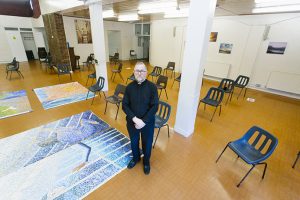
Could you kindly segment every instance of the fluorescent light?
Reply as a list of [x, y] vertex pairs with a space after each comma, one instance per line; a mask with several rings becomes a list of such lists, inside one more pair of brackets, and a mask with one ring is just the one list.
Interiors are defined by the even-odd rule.
[[118, 17], [118, 21], [135, 21], [139, 20], [139, 18], [137, 14], [122, 14], [124, 15], [119, 15]]
[[155, 3], [151, 2], [145, 3], [141, 3], [138, 8], [138, 10], [148, 10], [152, 9], [165, 8], [175, 7], [177, 6], [177, 2], [175, 1], [167, 1], [165, 2], [159, 2]]
[[291, 5], [300, 4], [300, 0], [284, 0], [286, 1], [278, 0], [277, 1], [271, 0], [256, 0], [255, 3], [256, 3], [255, 7], [257, 8], [258, 7], [267, 7], [278, 6], [282, 6]]
[[175, 18], [184, 17], [188, 17], [189, 13], [189, 9], [188, 8], [183, 8], [183, 9], [167, 12], [165, 12], [164, 18]]
[[270, 7], [256, 8], [252, 9], [252, 13], [268, 13], [281, 12], [285, 12], [300, 11], [300, 5], [289, 5], [287, 6], [278, 6]]
[[103, 14], [103, 18], [111, 18], [116, 17], [114, 11], [112, 10], [105, 10], [104, 12], [103, 10], [102, 16]]
[[141, 10], [138, 11], [138, 14], [145, 14], [158, 13], [162, 13], [170, 11], [175, 11], [176, 9], [176, 7], [169, 7], [167, 8], [153, 8], [149, 9]]
[[288, 4], [285, 2], [294, 2], [292, 3], [296, 4], [300, 3], [300, 0], [255, 0], [255, 2], [256, 4], [261, 3], [272, 3], [270, 2], [277, 3], [281, 3]]

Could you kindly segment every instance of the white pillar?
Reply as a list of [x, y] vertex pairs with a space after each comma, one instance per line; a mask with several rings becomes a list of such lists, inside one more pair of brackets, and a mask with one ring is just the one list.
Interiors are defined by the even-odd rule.
[[104, 27], [102, 13], [102, 2], [101, 0], [97, 1], [93, 0], [90, 0], [85, 3], [90, 6], [89, 7], [90, 18], [92, 35], [93, 45], [94, 55], [98, 62], [98, 64], [95, 64], [96, 73], [97, 79], [100, 75], [101, 76], [105, 78], [105, 83], [103, 91], [107, 91], [108, 89], [107, 73], [106, 60], [105, 42], [104, 31]]
[[203, 73], [203, 66], [206, 60], [209, 37], [213, 20], [216, 4], [216, 0], [191, 0], [190, 3], [189, 16], [188, 21], [186, 46], [183, 59], [182, 70], [182, 77], [180, 87], [177, 109], [176, 118], [174, 129], [176, 132], [186, 137], [190, 136], [194, 131], [195, 122], [200, 93], [201, 86]]

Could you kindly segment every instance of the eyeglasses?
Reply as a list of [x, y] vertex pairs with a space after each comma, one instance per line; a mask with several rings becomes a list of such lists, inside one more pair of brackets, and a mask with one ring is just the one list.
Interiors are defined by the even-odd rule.
[[136, 70], [133, 72], [138, 73], [144, 73], [148, 71], [143, 70]]

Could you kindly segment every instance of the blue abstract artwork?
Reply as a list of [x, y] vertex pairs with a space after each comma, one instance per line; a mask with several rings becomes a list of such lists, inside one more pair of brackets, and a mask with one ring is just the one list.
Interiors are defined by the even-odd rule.
[[131, 158], [131, 152], [130, 141], [127, 137], [117, 130], [113, 128], [90, 111], [87, 111], [82, 113], [47, 124], [4, 139], [0, 139], [0, 199], [64, 199], [81, 199], [96, 189], [126, 168], [127, 164]]

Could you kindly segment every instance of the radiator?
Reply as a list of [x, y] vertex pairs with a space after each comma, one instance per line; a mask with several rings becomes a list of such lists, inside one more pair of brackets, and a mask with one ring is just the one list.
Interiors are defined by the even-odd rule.
[[285, 72], [274, 71], [270, 73], [269, 78], [266, 85], [267, 88], [272, 89], [288, 92], [296, 94], [300, 94], [300, 74], [289, 73]]
[[204, 74], [210, 76], [220, 78], [228, 78], [230, 68], [231, 64], [225, 63], [220, 63], [211, 61], [207, 61], [204, 66], [205, 70]]

